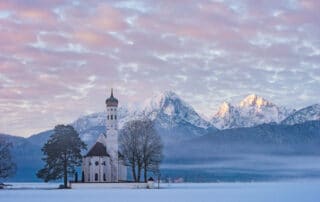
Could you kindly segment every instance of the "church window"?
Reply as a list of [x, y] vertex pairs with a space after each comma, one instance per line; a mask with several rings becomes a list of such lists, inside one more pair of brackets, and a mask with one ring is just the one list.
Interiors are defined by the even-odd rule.
[[103, 180], [106, 181], [106, 174], [104, 172], [103, 176]]
[[117, 115], [115, 115], [115, 121], [117, 119]]
[[111, 120], [113, 120], [113, 115], [111, 115]]
[[107, 115], [107, 120], [109, 120], [109, 115]]
[[99, 164], [98, 160], [97, 162], [96, 160], [95, 165], [98, 166]]
[[105, 167], [106, 163], [104, 160], [102, 164], [103, 165], [104, 165]]
[[96, 173], [95, 176], [95, 181], [98, 181], [98, 173]]

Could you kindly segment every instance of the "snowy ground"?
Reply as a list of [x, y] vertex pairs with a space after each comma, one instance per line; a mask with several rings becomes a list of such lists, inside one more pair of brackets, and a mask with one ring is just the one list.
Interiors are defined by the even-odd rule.
[[20, 183], [15, 183], [11, 189], [0, 190], [0, 200], [4, 202], [35, 202], [58, 201], [93, 202], [97, 201], [112, 202], [125, 202], [129, 201], [138, 202], [156, 202], [160, 201], [171, 202], [316, 202], [320, 201], [320, 181], [304, 181], [302, 182], [281, 182], [259, 183], [203, 183], [163, 184], [161, 189], [148, 190], [146, 189], [110, 189], [104, 190], [100, 189], [74, 190], [60, 190], [54, 189], [58, 184]]

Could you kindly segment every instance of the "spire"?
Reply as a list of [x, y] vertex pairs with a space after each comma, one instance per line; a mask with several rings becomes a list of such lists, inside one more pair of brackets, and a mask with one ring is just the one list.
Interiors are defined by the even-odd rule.
[[110, 96], [106, 101], [107, 106], [116, 106], [117, 108], [118, 104], [118, 100], [114, 97], [113, 92], [113, 88], [111, 88], [111, 95]]

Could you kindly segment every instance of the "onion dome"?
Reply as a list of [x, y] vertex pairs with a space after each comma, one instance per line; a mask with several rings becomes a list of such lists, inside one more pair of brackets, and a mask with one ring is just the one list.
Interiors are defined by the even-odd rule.
[[113, 95], [113, 89], [111, 89], [111, 95], [106, 101], [107, 108], [108, 107], [117, 107], [118, 105], [118, 99], [116, 99]]

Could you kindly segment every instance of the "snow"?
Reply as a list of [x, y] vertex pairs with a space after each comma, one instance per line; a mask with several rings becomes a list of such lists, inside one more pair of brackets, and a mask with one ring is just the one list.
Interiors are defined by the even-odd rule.
[[169, 104], [164, 110], [164, 113], [169, 116], [172, 116], [173, 115], [175, 110], [174, 111], [174, 107], [173, 104]]
[[316, 104], [304, 108], [297, 111], [290, 116], [289, 116], [281, 123], [291, 125], [301, 123], [308, 121], [316, 120], [320, 120], [320, 104]]
[[282, 182], [260, 183], [201, 183], [161, 184], [161, 189], [94, 189], [65, 190], [51, 189], [55, 184], [14, 184], [13, 188], [6, 190], [0, 190], [0, 195], [1, 201], [10, 202], [53, 202], [60, 201], [89, 202], [96, 201], [125, 202], [129, 201], [136, 202], [158, 202], [162, 201], [171, 202], [210, 202], [214, 201], [221, 202], [299, 202], [317, 202], [320, 197], [319, 189], [320, 185], [320, 181], [304, 181], [300, 182]]
[[216, 128], [221, 129], [235, 128], [244, 127], [250, 127], [265, 123], [269, 123], [274, 122], [279, 123], [292, 113], [293, 111], [281, 106], [278, 106], [267, 100], [262, 97], [258, 96], [253, 93], [242, 100], [241, 102], [234, 106], [232, 104], [224, 102], [220, 107], [218, 111], [212, 118], [211, 122]]

